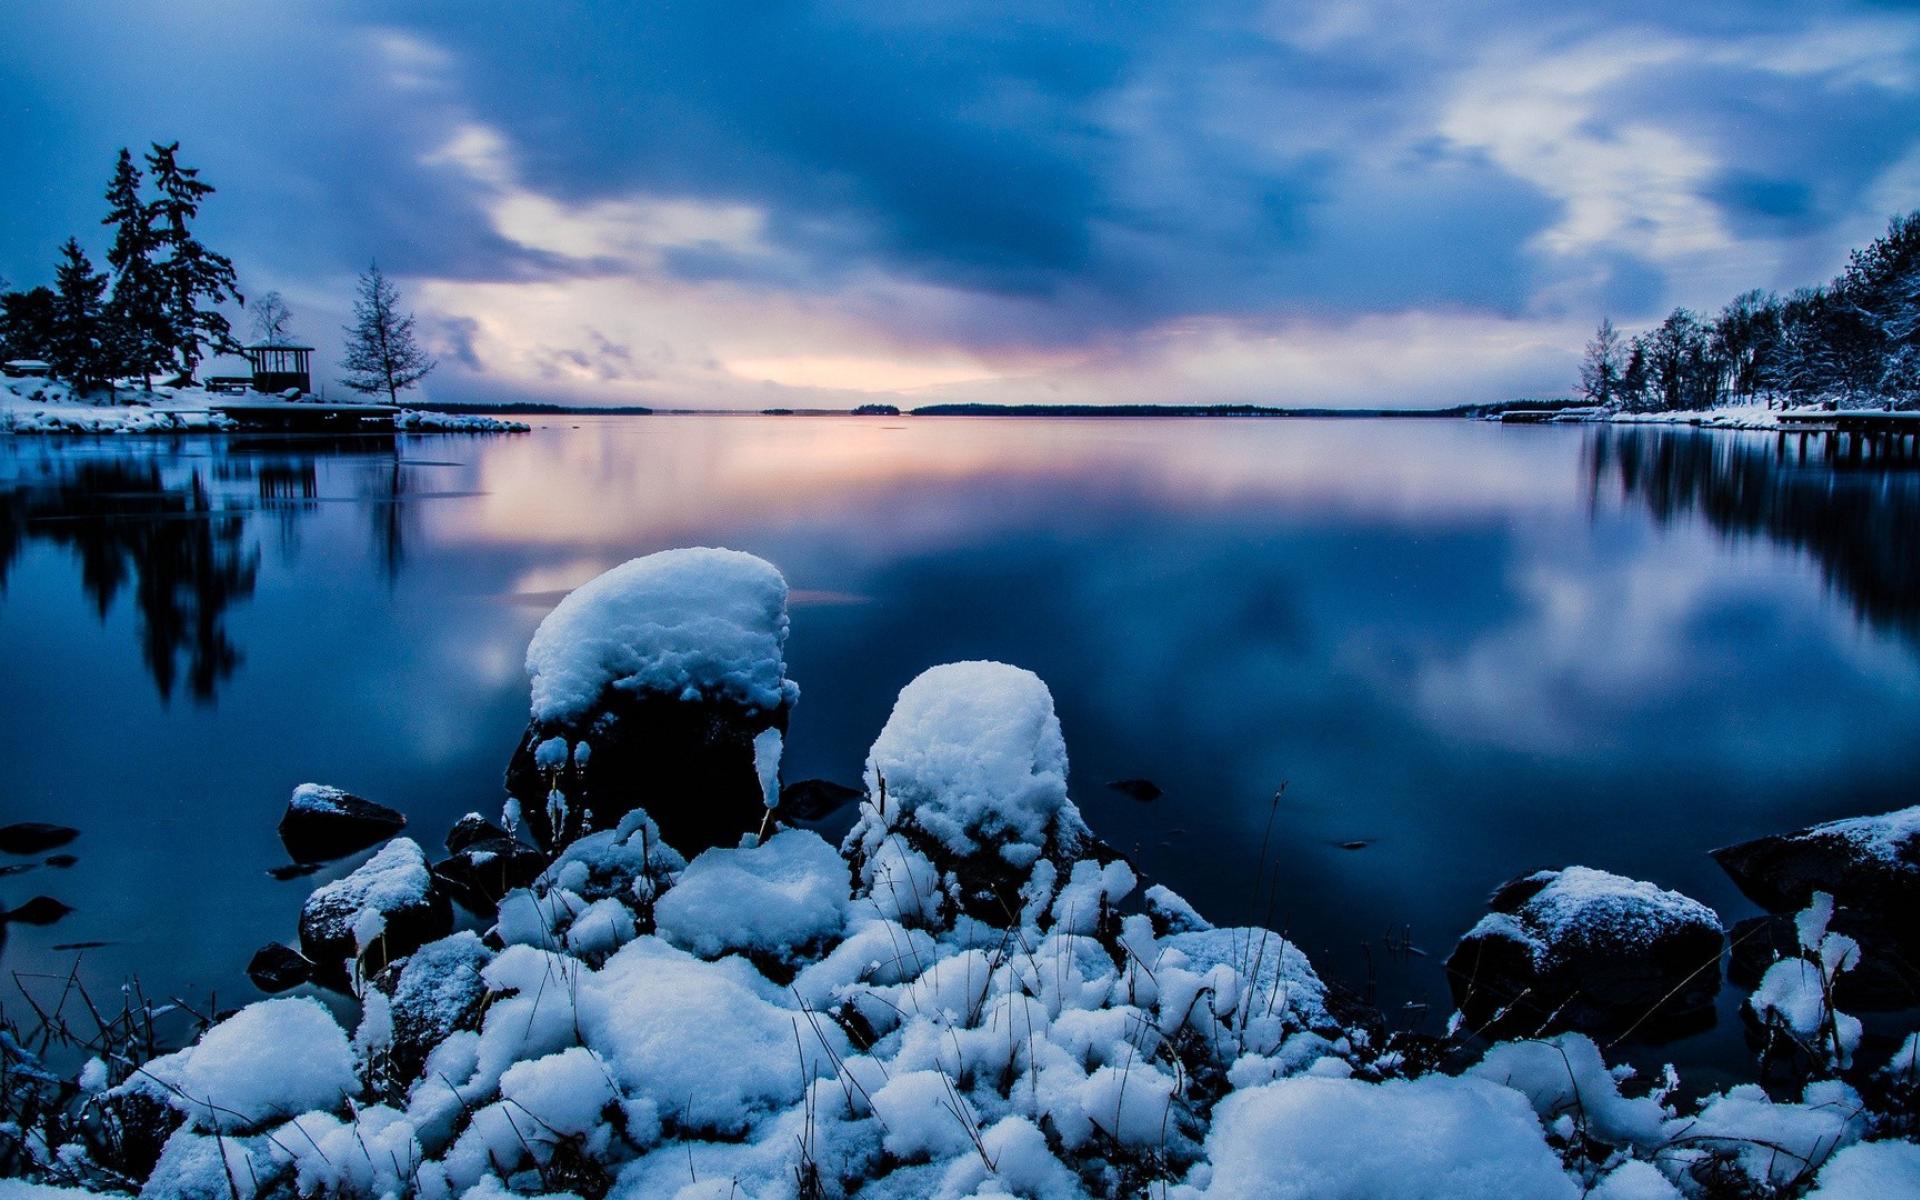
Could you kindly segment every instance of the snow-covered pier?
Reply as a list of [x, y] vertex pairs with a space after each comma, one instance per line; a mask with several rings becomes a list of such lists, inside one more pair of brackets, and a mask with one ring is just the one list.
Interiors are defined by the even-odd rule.
[[236, 423], [239, 429], [293, 432], [389, 431], [395, 428], [395, 417], [401, 410], [396, 406], [376, 404], [243, 399], [209, 403], [208, 410]]

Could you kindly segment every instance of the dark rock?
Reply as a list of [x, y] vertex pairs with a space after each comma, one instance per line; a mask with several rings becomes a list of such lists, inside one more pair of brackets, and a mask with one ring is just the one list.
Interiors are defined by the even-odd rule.
[[1806, 906], [1815, 890], [1830, 893], [1840, 907], [1854, 910], [1858, 918], [1879, 922], [1900, 933], [1908, 946], [1920, 945], [1920, 925], [1911, 915], [1920, 909], [1920, 806], [1884, 815], [1831, 822], [1783, 835], [1772, 835], [1715, 850], [1711, 853], [1744, 894], [1770, 913], [1794, 913]]
[[41, 864], [31, 863], [19, 863], [0, 866], [0, 877], [9, 876], [26, 872], [34, 869]]
[[1463, 937], [1445, 966], [1454, 998], [1469, 1027], [1492, 1036], [1525, 1036], [1568, 1029], [1622, 1032], [1630, 1028], [1650, 1040], [1711, 1024], [1724, 936], [1717, 916], [1702, 904], [1652, 885], [1580, 866], [1519, 877], [1498, 889], [1489, 901], [1492, 912]]
[[[1845, 1011], [1898, 1011], [1920, 1004], [1920, 969], [1903, 950], [1896, 938], [1875, 922], [1845, 908], [1837, 908], [1827, 929], [1854, 938], [1860, 945], [1859, 961], [1853, 969], [1839, 973], [1833, 982], [1836, 1006]], [[1745, 919], [1731, 929], [1727, 975], [1730, 983], [1747, 990], [1757, 987], [1766, 969], [1781, 958], [1800, 956], [1797, 927], [1793, 916], [1772, 914]]]
[[52, 949], [58, 952], [82, 951], [104, 947], [117, 944], [116, 942], [100, 940], [53, 944]]
[[52, 925], [73, 911], [72, 907], [48, 896], [35, 896], [19, 906], [9, 909], [0, 907], [0, 920], [9, 923], [43, 926]]
[[48, 856], [44, 861], [45, 865], [57, 868], [68, 868], [76, 864], [79, 860], [75, 855], [64, 853]]
[[490, 916], [495, 913], [502, 898], [512, 890], [530, 885], [552, 860], [549, 854], [502, 835], [464, 843], [449, 858], [434, 865], [433, 872], [454, 899], [478, 916]]
[[[754, 737], [770, 727], [786, 733], [788, 707], [768, 711], [723, 697], [695, 699], [611, 689], [589, 719], [562, 725], [531, 722], [507, 770], [506, 787], [519, 802], [523, 824], [536, 843], [553, 849], [586, 833], [585, 814], [592, 813], [593, 828], [612, 828], [624, 814], [643, 807], [657, 822], [666, 841], [689, 856], [715, 845], [732, 845], [761, 824], [765, 809], [754, 753]], [[535, 761], [538, 748], [556, 736], [573, 745], [587, 740], [593, 749], [584, 767], [572, 756], [558, 769], [543, 768]], [[558, 831], [549, 812], [549, 793], [557, 788], [567, 799]]]
[[[314, 890], [303, 907], [299, 922], [300, 950], [315, 964], [314, 981], [337, 988], [349, 982], [349, 964], [356, 962], [363, 977], [373, 975], [385, 965], [452, 931], [452, 915], [446, 893], [429, 869], [423, 853], [412, 839], [396, 838], [350, 875]], [[361, 948], [355, 929], [369, 910], [378, 915], [379, 933]]]
[[1365, 840], [1352, 840], [1338, 843], [1338, 848], [1350, 851], [1356, 851], [1366, 849], [1371, 843]]
[[326, 866], [322, 861], [311, 863], [301, 863], [287, 864], [268, 869], [266, 873], [276, 880], [285, 881], [314, 874]]
[[309, 981], [313, 976], [314, 964], [296, 950], [278, 943], [269, 943], [255, 952], [246, 969], [249, 978], [261, 991], [271, 994], [282, 992]]
[[406, 817], [394, 810], [331, 786], [309, 783], [295, 788], [277, 830], [290, 856], [301, 864], [337, 859], [392, 837], [406, 826]]
[[444, 844], [449, 853], [456, 854], [478, 842], [506, 839], [509, 835], [507, 831], [478, 813], [470, 812], [458, 820], [445, 837]]
[[864, 796], [863, 790], [823, 779], [809, 779], [787, 785], [781, 790], [777, 817], [789, 821], [819, 821]]
[[1107, 787], [1142, 803], [1149, 803], [1158, 799], [1164, 794], [1161, 788], [1151, 781], [1143, 778], [1128, 778], [1108, 782]]
[[36, 822], [23, 822], [0, 827], [0, 853], [19, 855], [37, 854], [69, 843], [78, 836], [78, 830], [68, 827]]

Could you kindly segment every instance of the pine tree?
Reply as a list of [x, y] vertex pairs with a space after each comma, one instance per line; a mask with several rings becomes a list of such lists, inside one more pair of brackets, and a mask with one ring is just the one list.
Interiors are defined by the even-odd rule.
[[106, 315], [118, 373], [141, 375], [146, 390], [150, 391], [152, 374], [167, 367], [172, 357], [173, 333], [168, 317], [168, 294], [159, 266], [152, 257], [158, 248], [147, 205], [140, 199], [141, 174], [127, 149], [122, 149], [106, 196], [110, 210], [102, 223], [116, 229], [106, 258], [113, 271], [113, 289]]
[[66, 381], [82, 396], [107, 380], [110, 369], [110, 352], [102, 304], [108, 277], [94, 271], [94, 267], [76, 240], [70, 238], [63, 248], [63, 261], [57, 266], [52, 328], [47, 360], [54, 375]]
[[25, 291], [9, 291], [0, 297], [0, 359], [27, 359], [46, 360], [51, 344], [55, 298], [51, 290], [42, 286]]
[[415, 385], [438, 365], [415, 341], [413, 314], [399, 312], [400, 294], [374, 263], [359, 278], [353, 324], [345, 328], [348, 343], [342, 365], [348, 374], [341, 382], [351, 389], [366, 394], [386, 393], [390, 403], [397, 403], [398, 392]]
[[216, 353], [234, 353], [240, 350], [225, 316], [212, 306], [233, 298], [245, 304], [238, 292], [232, 262], [202, 245], [192, 234], [189, 223], [198, 216], [200, 202], [215, 189], [198, 178], [198, 170], [178, 165], [178, 142], [165, 145], [155, 143], [146, 158], [158, 196], [148, 207], [156, 238], [169, 254], [160, 267], [166, 295], [166, 312], [175, 349], [180, 359], [181, 381], [191, 381], [206, 350]]
[[1595, 404], [1604, 406], [1616, 402], [1621, 366], [1620, 337], [1610, 319], [1603, 318], [1593, 339], [1588, 343], [1581, 367], [1581, 385], [1583, 393]]

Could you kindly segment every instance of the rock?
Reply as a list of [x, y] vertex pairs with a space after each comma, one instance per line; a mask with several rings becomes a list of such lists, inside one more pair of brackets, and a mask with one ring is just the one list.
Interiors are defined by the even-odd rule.
[[777, 814], [783, 821], [817, 821], [860, 799], [864, 794], [861, 790], [824, 779], [809, 779], [787, 785], [782, 789]]
[[541, 846], [557, 849], [592, 829], [610, 828], [635, 808], [645, 808], [671, 844], [690, 855], [713, 845], [732, 845], [762, 824], [766, 804], [756, 740], [771, 729], [782, 739], [799, 689], [785, 677], [787, 583], [769, 563], [727, 549], [673, 550], [629, 561], [570, 593], [543, 621], [526, 655], [533, 694], [529, 726], [507, 769], [506, 784], [528, 833]]
[[477, 1029], [487, 990], [480, 973], [494, 954], [473, 932], [465, 931], [422, 947], [403, 966], [390, 994], [393, 1035], [391, 1051], [393, 1077], [403, 1081], [417, 1078], [429, 1052], [455, 1030]]
[[1720, 985], [1721, 922], [1712, 910], [1678, 893], [1602, 871], [1577, 866], [1525, 875], [1504, 885], [1490, 899], [1491, 912], [1463, 937], [1445, 966], [1454, 998], [1469, 1027], [1492, 1036], [1525, 1036], [1562, 1030], [1621, 1031], [1636, 1026], [1642, 1036], [1655, 1037], [1712, 1021], [1712, 1003]]
[[407, 825], [403, 814], [335, 787], [307, 782], [295, 788], [277, 830], [290, 856], [301, 863], [317, 862], [343, 857], [393, 836]]
[[285, 864], [268, 869], [266, 873], [275, 880], [285, 881], [314, 874], [325, 867], [325, 862], [315, 862], [311, 863], [303, 863]]
[[1142, 803], [1149, 803], [1159, 798], [1164, 794], [1161, 788], [1151, 781], [1143, 778], [1128, 778], [1108, 782], [1107, 787]]
[[479, 842], [508, 838], [508, 832], [476, 812], [469, 812], [458, 820], [445, 837], [444, 844], [449, 853], [456, 854]]
[[22, 822], [0, 827], [0, 853], [19, 855], [38, 854], [69, 843], [78, 836], [78, 830], [68, 827], [36, 822]]
[[251, 981], [264, 992], [274, 995], [311, 980], [315, 965], [297, 951], [280, 943], [269, 943], [255, 952], [246, 968], [247, 974]]
[[[1836, 909], [1827, 928], [1855, 939], [1860, 945], [1859, 961], [1853, 969], [1839, 973], [1834, 982], [1834, 1005], [1845, 1011], [1898, 1011], [1920, 1004], [1920, 966], [1911, 961], [1894, 936], [1878, 923], [1844, 908]], [[1771, 913], [1741, 921], [1729, 931], [1728, 982], [1747, 990], [1757, 987], [1767, 968], [1780, 958], [1801, 956], [1795, 917]]]
[[48, 856], [44, 861], [45, 865], [62, 869], [71, 867], [79, 861], [76, 855], [65, 853]]
[[46, 896], [35, 896], [19, 906], [10, 909], [0, 906], [0, 922], [40, 926], [52, 925], [74, 910], [64, 903]]
[[315, 964], [314, 980], [336, 988], [348, 982], [355, 962], [362, 976], [371, 976], [388, 963], [451, 931], [452, 916], [446, 893], [434, 877], [419, 846], [409, 838], [395, 838], [352, 874], [316, 889], [304, 904], [299, 921], [300, 950]]
[[1909, 948], [1920, 944], [1920, 925], [1910, 918], [1920, 907], [1920, 805], [1882, 815], [1834, 821], [1782, 835], [1767, 836], [1712, 851], [1712, 855], [1746, 896], [1771, 913], [1793, 913], [1806, 906], [1815, 890], [1829, 892], [1840, 907], [1853, 910], [1858, 919], [1877, 922], [1898, 933]]
[[495, 913], [502, 898], [513, 889], [530, 886], [552, 860], [550, 855], [503, 835], [464, 843], [446, 859], [434, 865], [433, 872], [454, 899], [475, 915], [490, 916]]

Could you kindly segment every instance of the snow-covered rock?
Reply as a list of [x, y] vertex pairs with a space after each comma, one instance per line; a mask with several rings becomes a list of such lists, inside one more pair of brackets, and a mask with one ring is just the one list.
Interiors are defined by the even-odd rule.
[[359, 1088], [347, 1036], [326, 1008], [309, 998], [284, 998], [256, 1002], [210, 1028], [193, 1046], [151, 1061], [121, 1088], [156, 1096], [183, 1114], [194, 1128], [210, 1131], [243, 1130], [308, 1110], [334, 1110]]
[[505, 433], [528, 432], [531, 428], [527, 423], [477, 414], [450, 413], [402, 408], [394, 417], [395, 429], [405, 432], [430, 433]]
[[365, 848], [396, 834], [406, 826], [405, 815], [334, 786], [306, 782], [295, 788], [278, 827], [279, 837], [295, 862], [316, 862], [337, 858]]
[[451, 931], [451, 913], [445, 893], [433, 878], [421, 848], [411, 838], [395, 838], [348, 876], [324, 885], [311, 893], [302, 909], [298, 926], [302, 951], [315, 965], [317, 979], [338, 985], [358, 976], [368, 976], [426, 943]]
[[1904, 1141], [1862, 1143], [1847, 1147], [1833, 1156], [1820, 1171], [1815, 1188], [1807, 1194], [1807, 1200], [1886, 1200], [1891, 1197], [1920, 1196], [1920, 1144]]
[[1916, 806], [1880, 815], [1837, 820], [1787, 834], [1767, 836], [1715, 850], [1712, 855], [1745, 894], [1768, 911], [1786, 913], [1801, 910], [1816, 890], [1831, 894], [1840, 905], [1903, 935], [1910, 946], [1920, 942], [1909, 915], [1920, 908], [1920, 805]]
[[1469, 1025], [1482, 1031], [1531, 1033], [1543, 1029], [1615, 1029], [1636, 1023], [1653, 1027], [1679, 1025], [1709, 1010], [1720, 983], [1721, 923], [1713, 910], [1679, 893], [1603, 871], [1578, 866], [1523, 875], [1500, 888], [1490, 900], [1491, 912], [1463, 937], [1446, 964], [1454, 998]]
[[1026, 904], [1052, 901], [1053, 891], [1078, 858], [1101, 851], [1067, 793], [1067, 754], [1050, 691], [1036, 674], [995, 662], [962, 662], [931, 668], [906, 685], [869, 754], [865, 769], [866, 800], [843, 844], [862, 885], [887, 915], [915, 924], [940, 925], [960, 915], [1002, 924]]
[[740, 951], [779, 961], [800, 960], [843, 930], [849, 906], [847, 865], [831, 845], [809, 830], [784, 830], [761, 845], [710, 849], [693, 859], [653, 911], [661, 937], [706, 959]]
[[528, 830], [543, 844], [563, 844], [595, 827], [605, 828], [637, 805], [644, 805], [678, 848], [687, 851], [732, 844], [762, 821], [767, 791], [755, 752], [755, 739], [770, 729], [783, 732], [799, 688], [785, 676], [784, 647], [788, 629], [786, 580], [768, 562], [738, 551], [700, 548], [660, 552], [618, 566], [572, 592], [541, 622], [525, 661], [531, 682], [531, 722], [508, 770], [508, 785]]
[[1523, 1195], [1532, 1200], [1576, 1200], [1582, 1192], [1562, 1169], [1524, 1095], [1484, 1080], [1431, 1077], [1373, 1084], [1347, 1079], [1297, 1077], [1233, 1093], [1218, 1106], [1206, 1144], [1208, 1159], [1173, 1196], [1189, 1200], [1502, 1200]]

